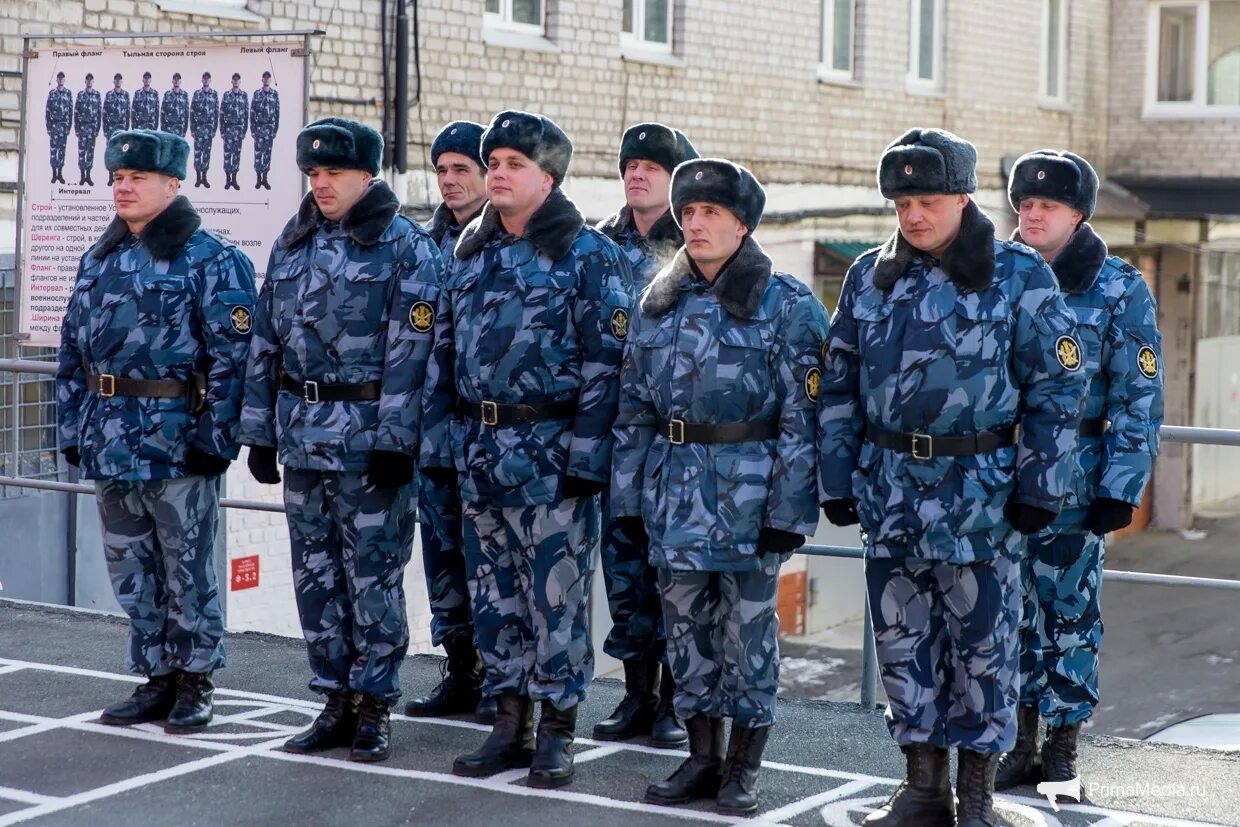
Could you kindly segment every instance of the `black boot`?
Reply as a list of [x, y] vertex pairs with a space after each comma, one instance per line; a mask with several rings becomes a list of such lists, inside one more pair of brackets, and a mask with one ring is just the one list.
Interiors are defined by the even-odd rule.
[[1071, 781], [1079, 776], [1076, 765], [1077, 753], [1077, 744], [1081, 723], [1077, 722], [1063, 727], [1047, 727], [1046, 739], [1041, 749], [1042, 771], [1045, 781], [1058, 782]]
[[168, 715], [164, 730], [170, 734], [188, 734], [201, 731], [206, 728], [213, 715], [213, 693], [214, 689], [210, 673], [200, 673], [180, 672], [175, 705]]
[[269, 172], [264, 172], [262, 178], [263, 178], [262, 182], [265, 189], [271, 190], [271, 186], [269, 182]]
[[122, 726], [165, 720], [174, 706], [177, 690], [176, 673], [149, 677], [146, 683], [138, 686], [128, 699], [111, 705], [104, 709], [100, 717], [100, 722], [107, 725]]
[[357, 726], [348, 760], [362, 762], [376, 762], [386, 760], [391, 754], [390, 731], [390, 713], [388, 701], [380, 696], [360, 693], [358, 701]]
[[1006, 790], [1034, 780], [1038, 780], [1037, 771], [1039, 762], [1038, 745], [1039, 714], [1037, 707], [1018, 706], [1018, 730], [1016, 742], [1012, 750], [1001, 757], [996, 771], [995, 790]]
[[733, 721], [726, 758], [722, 774], [723, 781], [716, 798], [716, 809], [723, 815], [747, 815], [757, 810], [760, 791], [759, 778], [762, 756], [771, 727], [767, 726], [755, 728], [739, 726]]
[[256, 180], [255, 189], [259, 189], [262, 188], [263, 182], [263, 173], [259, 172], [260, 173], [256, 173]]
[[87, 179], [86, 171], [84, 169], [80, 168], [79, 182], [78, 186], [85, 186]]
[[336, 691], [328, 694], [323, 710], [308, 729], [285, 742], [283, 746], [284, 751], [302, 754], [315, 753], [352, 744], [357, 728], [358, 696], [350, 691]]
[[481, 699], [481, 685], [483, 674], [477, 651], [469, 634], [457, 634], [444, 641], [446, 656], [440, 664], [442, 679], [427, 696], [412, 700], [405, 705], [405, 714], [412, 717], [442, 717], [451, 715], [475, 713]]
[[714, 798], [718, 795], [722, 781], [721, 770], [725, 755], [723, 719], [697, 714], [685, 721], [691, 755], [665, 780], [651, 785], [646, 789], [645, 802], [662, 805], [677, 805], [687, 803], [692, 800]]
[[91, 171], [87, 170], [84, 174], [85, 180], [85, 184], [92, 187], [95, 186], [92, 175]]
[[209, 189], [211, 186], [207, 179], [207, 175], [205, 170], [202, 174], [202, 186]]
[[196, 171], [195, 174], [196, 175], [194, 187], [196, 188], [201, 186], [202, 182], [202, 174], [200, 171]]
[[53, 167], [50, 182], [54, 184], [58, 182], [57, 170]]
[[869, 827], [951, 827], [955, 824], [954, 803], [950, 781], [950, 756], [948, 750], [927, 744], [912, 744], [901, 747], [906, 757], [906, 779], [887, 802], [862, 822]]
[[496, 702], [495, 697], [481, 696], [474, 710], [474, 719], [476, 723], [490, 726], [494, 725], [496, 718]]
[[957, 824], [961, 827], [997, 827], [999, 821], [993, 807], [995, 775], [1000, 756], [995, 753], [982, 753], [959, 748], [956, 792], [959, 803]]
[[650, 745], [657, 748], [679, 748], [688, 742], [688, 733], [677, 717], [674, 708], [674, 696], [675, 684], [669, 667], [663, 663], [659, 685], [659, 698], [651, 730]]
[[56, 173], [58, 182], [64, 184], [66, 183], [63, 174], [63, 166], [57, 168]]
[[527, 782], [530, 787], [549, 789], [565, 786], [572, 781], [574, 773], [573, 747], [578, 707], [575, 705], [566, 710], [558, 710], [549, 700], [542, 700], [538, 728], [536, 750], [531, 763]]
[[651, 734], [659, 698], [655, 693], [655, 683], [657, 675], [658, 661], [647, 658], [635, 658], [623, 661], [626, 694], [610, 716], [596, 725], [593, 730], [593, 737], [598, 740], [613, 741], [623, 741], [638, 736]]
[[455, 759], [452, 771], [455, 775], [469, 777], [488, 777], [504, 770], [530, 766], [535, 749], [532, 714], [533, 704], [528, 697], [511, 694], [501, 694], [496, 699], [497, 707], [495, 723], [487, 739], [477, 751], [459, 756]]

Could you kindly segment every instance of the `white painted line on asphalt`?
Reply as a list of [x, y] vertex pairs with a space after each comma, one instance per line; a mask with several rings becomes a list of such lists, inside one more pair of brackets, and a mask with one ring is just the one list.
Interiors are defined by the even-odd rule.
[[584, 763], [618, 753], [622, 751], [621, 746], [614, 744], [595, 748], [583, 751], [574, 755], [574, 763], [579, 764]]
[[54, 802], [58, 800], [56, 797], [39, 794], [24, 790], [0, 786], [0, 799], [15, 801], [26, 804], [39, 805]]
[[27, 667], [13, 664], [7, 664], [0, 667], [0, 675], [3, 675], [21, 671]]
[[761, 819], [765, 822], [777, 824], [832, 801], [853, 796], [869, 789], [873, 784], [867, 781], [850, 781], [813, 796], [808, 797], [762, 814]]

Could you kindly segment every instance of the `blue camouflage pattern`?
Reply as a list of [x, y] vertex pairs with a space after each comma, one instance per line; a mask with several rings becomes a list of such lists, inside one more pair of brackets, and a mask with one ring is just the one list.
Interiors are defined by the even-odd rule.
[[129, 129], [131, 113], [130, 96], [126, 90], [113, 88], [107, 92], [104, 98], [102, 116], [102, 126], [105, 137], [109, 138], [117, 132]]
[[758, 728], [775, 724], [780, 670], [776, 605], [779, 560], [775, 558], [762, 570], [734, 571], [687, 571], [662, 568], [657, 569], [667, 641], [667, 661], [675, 681], [674, 708], [681, 721], [698, 714], [734, 718], [734, 726]]
[[187, 132], [189, 121], [190, 102], [188, 93], [185, 89], [171, 88], [164, 94], [160, 109], [160, 130], [183, 137]]
[[53, 88], [49, 91], [45, 105], [45, 127], [49, 138], [50, 150], [50, 166], [55, 171], [64, 166], [67, 140], [73, 122], [73, 93], [62, 85]]
[[261, 87], [253, 92], [250, 103], [250, 128], [254, 144], [254, 166], [257, 173], [266, 173], [270, 170], [272, 148], [279, 125], [280, 114], [279, 93], [274, 89]]
[[77, 140], [79, 169], [84, 173], [92, 171], [97, 138], [101, 127], [102, 99], [97, 89], [84, 89], [77, 94], [74, 105], [74, 132]]
[[[769, 276], [754, 314], [741, 319], [724, 308], [709, 283], [691, 273], [684, 248], [649, 288], [631, 326], [623, 373], [620, 410], [615, 425], [616, 443], [610, 499], [614, 517], [642, 517], [650, 538], [649, 556], [652, 565], [679, 570], [744, 571], [763, 568], [756, 544], [763, 527], [804, 535], [813, 535], [819, 516], [816, 485], [816, 409], [820, 378], [819, 359], [828, 324], [825, 309], [808, 288], [793, 276], [771, 271], [771, 263], [754, 240], [747, 236], [740, 255], [728, 269], [751, 266]], [[656, 432], [656, 422], [676, 418], [695, 423], [778, 422], [779, 438], [734, 444], [672, 444], [667, 433]], [[666, 279], [679, 292], [669, 310], [652, 316], [646, 304], [658, 281]]]
[[886, 719], [891, 735], [899, 745], [922, 743], [989, 753], [1007, 753], [1015, 743], [1018, 684], [1017, 634], [1021, 608], [1019, 563], [1008, 556], [962, 563], [906, 558], [872, 557], [865, 560], [865, 575], [881, 678], [888, 701]]
[[[1072, 454], [1085, 380], [1079, 364], [1067, 368], [1056, 355], [1060, 346], [1076, 352], [1075, 322], [1060, 296], [1054, 274], [1033, 250], [1015, 242], [994, 241], [994, 280], [982, 290], [961, 290], [933, 260], [918, 256], [886, 292], [873, 283], [877, 250], [862, 255], [848, 271], [824, 351], [819, 461], [821, 500], [856, 499], [867, 557], [907, 557], [963, 563], [1019, 554], [1025, 544], [1003, 515], [1008, 499], [1057, 513], [1070, 483]], [[1019, 444], [965, 457], [936, 456], [924, 461], [862, 440], [866, 423], [891, 431], [953, 436], [1020, 426]]]
[[160, 96], [157, 90], [148, 86], [144, 86], [135, 91], [132, 97], [131, 124], [133, 129], [157, 130], [159, 125], [160, 105]]
[[411, 554], [416, 521], [416, 485], [391, 488], [372, 485], [364, 474], [285, 468], [284, 500], [289, 528], [295, 598], [313, 675], [309, 689], [321, 693], [349, 690], [386, 699], [390, 705], [400, 697], [399, 668], [407, 650], [409, 640], [403, 579]]
[[239, 169], [242, 143], [247, 133], [249, 118], [249, 102], [247, 93], [240, 89], [228, 89], [222, 96], [219, 114], [219, 129], [224, 145], [224, 172], [229, 173], [236, 173]]
[[[116, 220], [98, 244], [83, 255], [63, 322], [56, 380], [60, 448], [79, 447], [83, 479], [151, 480], [182, 477], [188, 447], [231, 460], [237, 457], [243, 385], [255, 294], [253, 267], [239, 249], [210, 232], [197, 228], [171, 260], [155, 259], [147, 246]], [[186, 398], [106, 397], [86, 390], [85, 372], [135, 379], [174, 379], [186, 382], [195, 371], [207, 375], [205, 405], [200, 413], [190, 413]], [[187, 199], [180, 195], [166, 210], [193, 211]], [[117, 239], [115, 246], [105, 250], [109, 237]]]
[[130, 620], [126, 664], [133, 673], [150, 677], [166, 675], [176, 671], [208, 673], [225, 666], [224, 620], [215, 568], [215, 543], [219, 519], [219, 479], [195, 476], [172, 480], [98, 480], [95, 485], [105, 563], [116, 599]]
[[194, 168], [199, 174], [209, 171], [213, 139], [218, 129], [220, 100], [217, 90], [200, 88], [194, 91], [191, 100], [189, 129], [193, 138]]

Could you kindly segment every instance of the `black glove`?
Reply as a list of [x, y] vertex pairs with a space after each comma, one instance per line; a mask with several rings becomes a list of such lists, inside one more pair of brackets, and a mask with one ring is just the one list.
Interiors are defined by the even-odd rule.
[[805, 544], [805, 536], [800, 534], [785, 531], [768, 527], [763, 527], [760, 532], [757, 544], [759, 555], [773, 553], [780, 553], [791, 552]]
[[594, 496], [602, 492], [608, 486], [603, 482], [599, 482], [570, 475], [565, 477], [561, 492], [564, 499]]
[[391, 488], [400, 488], [412, 482], [415, 468], [413, 457], [400, 452], [381, 450], [376, 450], [369, 454], [367, 469], [367, 474], [373, 484], [380, 487]]
[[1102, 536], [1108, 533], [1128, 526], [1131, 522], [1134, 509], [1129, 503], [1111, 498], [1104, 497], [1093, 500], [1088, 509], [1084, 524], [1086, 529], [1095, 535]]
[[1034, 534], [1049, 526], [1056, 517], [1055, 513], [1045, 509], [1009, 500], [1005, 507], [1005, 514], [1008, 520], [1019, 533], [1026, 535]]
[[824, 515], [832, 524], [842, 527], [859, 524], [859, 519], [854, 499], [833, 499], [821, 504]]
[[261, 484], [272, 485], [280, 483], [281, 479], [277, 466], [277, 451], [276, 447], [260, 446], [249, 447], [247, 464], [253, 478]]
[[193, 446], [189, 446], [185, 458], [183, 466], [185, 471], [190, 475], [209, 477], [219, 476], [227, 471], [231, 461], [223, 457], [205, 452]]
[[620, 530], [637, 545], [642, 548], [648, 547], [649, 537], [642, 518], [635, 516], [626, 516], [612, 519], [612, 526]]
[[78, 446], [68, 446], [61, 451], [67, 463], [75, 467], [80, 467], [80, 452]]
[[421, 467], [421, 472], [436, 488], [447, 488], [455, 492], [458, 483], [457, 478], [457, 474], [455, 468], [442, 467]]

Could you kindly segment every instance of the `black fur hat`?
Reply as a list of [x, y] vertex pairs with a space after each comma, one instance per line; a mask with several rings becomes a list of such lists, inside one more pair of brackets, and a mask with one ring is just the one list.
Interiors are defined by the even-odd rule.
[[934, 194], [966, 194], [976, 191], [976, 149], [972, 144], [945, 130], [916, 128], [908, 131], [889, 145], [882, 154], [878, 169], [878, 184], [883, 197], [890, 199], [905, 195]]
[[694, 159], [681, 164], [674, 171], [671, 183], [671, 199], [674, 218], [679, 226], [683, 207], [691, 202], [706, 202], [722, 206], [730, 211], [753, 233], [760, 222], [766, 202], [766, 192], [749, 170], [728, 160], [720, 159]]
[[572, 142], [559, 126], [544, 115], [512, 110], [497, 114], [481, 136], [481, 157], [485, 165], [492, 151], [498, 148], [511, 148], [527, 156], [544, 171], [552, 175], [555, 185], [560, 185], [566, 177], [571, 160], [573, 148]]
[[185, 180], [187, 173], [187, 161], [189, 153], [189, 144], [184, 138], [167, 132], [143, 129], [121, 131], [114, 134], [108, 139], [104, 158], [105, 168], [111, 173], [121, 168], [159, 173]]
[[630, 160], [649, 160], [661, 165], [670, 173], [681, 163], [700, 157], [698, 152], [683, 132], [660, 123], [651, 122], [633, 125], [625, 131], [620, 145], [618, 162], [620, 175], [624, 175], [625, 167]]
[[463, 155], [473, 160], [482, 168], [487, 168], [480, 154], [482, 136], [485, 128], [482, 124], [469, 121], [454, 121], [444, 126], [436, 136], [431, 147], [431, 155], [432, 167], [436, 166], [439, 158], [445, 152], [451, 152]]
[[313, 167], [328, 167], [363, 170], [374, 176], [379, 175], [383, 149], [383, 138], [375, 129], [357, 121], [335, 117], [327, 117], [308, 124], [298, 133], [296, 141], [296, 158], [298, 166], [304, 173]]
[[1011, 206], [1018, 212], [1020, 203], [1024, 198], [1035, 197], [1061, 202], [1081, 212], [1085, 220], [1089, 220], [1095, 208], [1099, 186], [1099, 179], [1094, 169], [1086, 160], [1071, 152], [1051, 150], [1038, 150], [1027, 154], [1018, 159], [1011, 172], [1008, 184], [1008, 195]]

